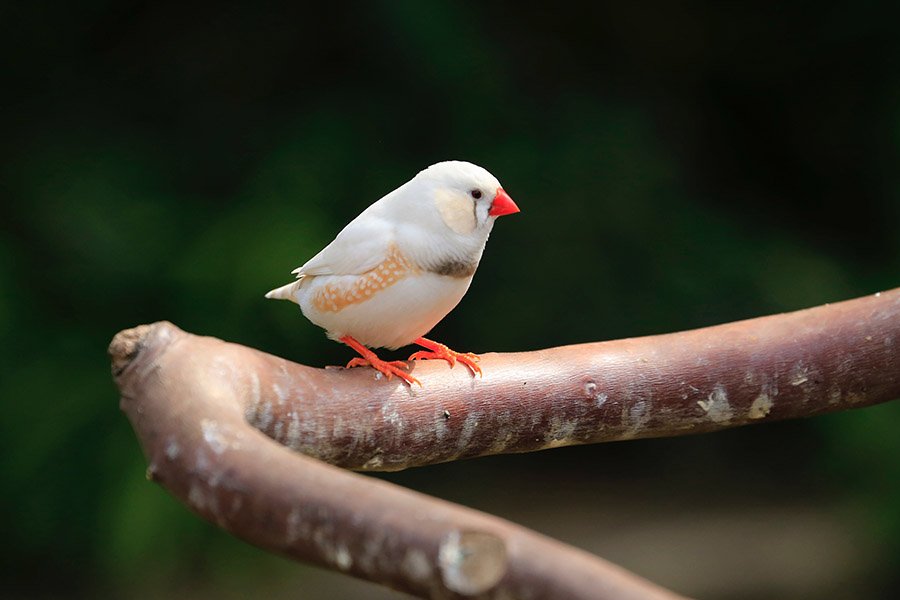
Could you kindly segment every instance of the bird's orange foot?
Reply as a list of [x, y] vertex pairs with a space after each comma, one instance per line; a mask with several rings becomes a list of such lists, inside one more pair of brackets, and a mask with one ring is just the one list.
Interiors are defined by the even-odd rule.
[[481, 368], [476, 364], [480, 360], [479, 356], [473, 353], [460, 353], [452, 350], [445, 345], [420, 337], [413, 342], [416, 344], [425, 347], [427, 350], [415, 352], [408, 360], [417, 360], [442, 359], [447, 361], [452, 368], [458, 362], [467, 366], [471, 371], [473, 375], [477, 374], [483, 376]]
[[410, 385], [414, 383], [421, 385], [419, 381], [403, 369], [409, 369], [409, 365], [403, 361], [384, 361], [375, 357], [374, 360], [370, 358], [355, 358], [348, 362], [347, 368], [363, 366], [370, 366], [385, 375], [388, 381], [395, 375], [407, 382]]
[[407, 372], [409, 365], [403, 361], [384, 361], [378, 358], [376, 354], [349, 336], [345, 336], [339, 340], [346, 344], [361, 354], [363, 356], [355, 358], [348, 362], [345, 368], [350, 368], [362, 366], [370, 366], [381, 373], [389, 380], [395, 375], [407, 382], [410, 386], [414, 383], [421, 387], [420, 381]]

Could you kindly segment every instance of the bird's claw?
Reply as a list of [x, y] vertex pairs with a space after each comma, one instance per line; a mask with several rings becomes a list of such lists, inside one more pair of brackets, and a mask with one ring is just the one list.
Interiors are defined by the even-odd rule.
[[421, 388], [421, 382], [405, 371], [409, 369], [409, 364], [403, 361], [383, 361], [379, 359], [369, 359], [358, 357], [351, 360], [347, 363], [346, 368], [370, 366], [384, 375], [389, 380], [395, 375], [409, 384], [418, 384]]
[[441, 344], [434, 350], [421, 350], [416, 352], [410, 356], [409, 360], [422, 360], [441, 359], [447, 361], [451, 368], [458, 362], [467, 366], [471, 371], [473, 375], [477, 374], [483, 378], [482, 370], [477, 364], [481, 357], [471, 352], [462, 353], [454, 351]]

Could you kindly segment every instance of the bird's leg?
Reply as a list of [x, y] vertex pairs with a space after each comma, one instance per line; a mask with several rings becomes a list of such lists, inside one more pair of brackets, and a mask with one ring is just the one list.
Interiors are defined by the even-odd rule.
[[465, 365], [475, 374], [482, 376], [482, 371], [476, 362], [481, 358], [473, 353], [460, 353], [452, 350], [445, 345], [439, 343], [419, 336], [413, 343], [429, 349], [425, 351], [419, 351], [410, 356], [409, 360], [426, 359], [441, 359], [446, 360], [452, 368], [457, 361]]
[[348, 362], [346, 367], [349, 368], [360, 366], [370, 366], [385, 375], [389, 381], [394, 374], [411, 385], [415, 383], [421, 386], [421, 383], [414, 377], [403, 370], [409, 368], [408, 364], [402, 361], [384, 361], [378, 358], [375, 353], [350, 336], [345, 336], [338, 340], [349, 346], [360, 354], [362, 358], [355, 358]]

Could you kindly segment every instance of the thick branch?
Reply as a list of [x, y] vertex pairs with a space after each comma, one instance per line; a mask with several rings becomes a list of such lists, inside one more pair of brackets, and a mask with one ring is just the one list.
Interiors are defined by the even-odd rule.
[[168, 342], [157, 350], [162, 365], [190, 361], [189, 376], [204, 395], [233, 389], [238, 405], [250, 423], [288, 447], [336, 465], [356, 470], [391, 470], [482, 455], [530, 451], [567, 445], [704, 432], [753, 423], [800, 417], [875, 404], [900, 397], [900, 297], [899, 289], [851, 301], [681, 333], [563, 347], [513, 354], [485, 354], [482, 360], [484, 379], [473, 378], [465, 368], [450, 369], [443, 361], [416, 362], [412, 370], [425, 387], [384, 380], [371, 369], [313, 369], [241, 346], [187, 334], [168, 323], [156, 324], [152, 338]]
[[[119, 332], [110, 347], [123, 410], [128, 414], [149, 461], [147, 474], [205, 519], [260, 547], [428, 598], [622, 599], [677, 600], [677, 596], [596, 557], [503, 520], [325, 464], [277, 444], [246, 422], [248, 396], [254, 399], [252, 407], [262, 406], [262, 385], [278, 385], [267, 378], [287, 376], [288, 363], [239, 346], [188, 335], [166, 322]], [[375, 386], [382, 384], [353, 376], [359, 386]], [[327, 378], [340, 374], [322, 373]]]
[[483, 357], [484, 379], [473, 379], [466, 370], [433, 361], [413, 367], [424, 388], [376, 379], [371, 369], [313, 369], [234, 344], [187, 334], [166, 322], [122, 332], [112, 341], [111, 352], [123, 403], [150, 460], [148, 473], [199, 513], [254, 544], [424, 596], [468, 595], [563, 598], [660, 598], [673, 596], [603, 561], [503, 521], [340, 470], [288, 451], [260, 433], [313, 457], [348, 468], [388, 470], [487, 454], [530, 451], [565, 445], [710, 431], [756, 422], [806, 416], [883, 402], [900, 397], [900, 289], [839, 304], [675, 334]]

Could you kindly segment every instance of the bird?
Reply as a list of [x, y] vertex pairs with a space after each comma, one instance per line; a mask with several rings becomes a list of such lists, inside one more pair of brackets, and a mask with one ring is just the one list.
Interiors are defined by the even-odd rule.
[[361, 355], [347, 363], [347, 367], [371, 366], [389, 379], [395, 375], [410, 385], [422, 383], [410, 374], [408, 362], [380, 360], [372, 349], [385, 348], [392, 350], [414, 344], [423, 348], [410, 356], [408, 360], [444, 359], [452, 368], [458, 361], [482, 377], [477, 354], [457, 352], [424, 336], [458, 304], [468, 290], [496, 218], [521, 211], [496, 178], [485, 169], [466, 161], [441, 161], [422, 170], [410, 180], [370, 205], [339, 232], [331, 243], [293, 272], [296, 280], [268, 292], [265, 298], [288, 300], [298, 304], [305, 318], [325, 330], [328, 338], [345, 344]]

